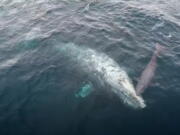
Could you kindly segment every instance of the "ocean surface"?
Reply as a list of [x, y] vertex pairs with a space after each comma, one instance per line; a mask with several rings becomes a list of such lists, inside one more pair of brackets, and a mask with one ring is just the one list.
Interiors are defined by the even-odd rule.
[[[1, 0], [0, 3], [0, 135], [131, 135], [135, 134], [146, 135], [180, 135], [180, 7], [180, 0], [98, 0], [94, 2], [86, 0]], [[121, 100], [107, 87], [103, 87], [96, 79], [91, 77], [93, 73], [88, 73], [78, 67], [78, 62], [71, 61], [70, 57], [65, 57], [72, 52], [62, 52], [61, 48], [70, 43], [77, 45], [75, 46], [90, 48], [98, 52], [105, 54], [114, 60], [125, 70], [136, 85], [139, 77], [149, 61], [155, 49], [155, 44], [159, 43], [167, 49], [158, 58], [158, 65], [156, 73], [151, 85], [146, 90], [142, 96], [146, 102], [147, 108], [136, 110], [123, 104]], [[87, 90], [92, 85], [92, 89], [88, 94], [84, 94], [82, 97], [76, 96], [80, 89], [85, 85]]]

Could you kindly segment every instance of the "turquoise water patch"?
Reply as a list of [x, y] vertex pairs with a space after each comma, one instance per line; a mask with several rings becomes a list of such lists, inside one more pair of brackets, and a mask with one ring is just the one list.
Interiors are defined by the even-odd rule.
[[17, 49], [20, 50], [27, 50], [36, 48], [39, 44], [39, 41], [37, 40], [27, 40], [20, 42], [18, 45]]
[[75, 97], [80, 98], [78, 97], [83, 98], [84, 98], [88, 96], [93, 90], [93, 88], [92, 84], [88, 83], [87, 83], [83, 85], [75, 95]]
[[0, 17], [4, 15], [5, 11], [3, 7], [0, 7]]

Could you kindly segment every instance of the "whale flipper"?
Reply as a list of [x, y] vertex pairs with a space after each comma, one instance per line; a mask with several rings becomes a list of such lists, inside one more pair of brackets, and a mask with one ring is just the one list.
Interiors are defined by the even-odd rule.
[[93, 87], [91, 83], [87, 83], [83, 85], [75, 95], [75, 97], [80, 98], [78, 97], [84, 98], [88, 96], [93, 90]]

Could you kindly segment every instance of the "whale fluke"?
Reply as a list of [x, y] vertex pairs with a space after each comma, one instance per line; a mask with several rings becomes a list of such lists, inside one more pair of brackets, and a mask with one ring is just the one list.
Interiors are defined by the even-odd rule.
[[153, 56], [152, 56], [150, 61], [142, 73], [140, 78], [136, 87], [136, 93], [137, 95], [141, 95], [149, 85], [151, 82], [155, 74], [155, 73], [157, 66], [157, 58], [160, 54], [163, 50], [164, 51], [165, 48], [161, 45], [157, 43], [156, 46], [156, 50], [154, 52]]

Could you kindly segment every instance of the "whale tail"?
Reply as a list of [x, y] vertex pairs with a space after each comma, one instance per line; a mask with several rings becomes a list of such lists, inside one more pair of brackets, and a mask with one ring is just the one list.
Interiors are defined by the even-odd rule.
[[165, 51], [165, 47], [164, 47], [158, 43], [156, 43], [155, 49], [156, 47], [155, 54], [157, 56], [161, 55], [159, 54]]

